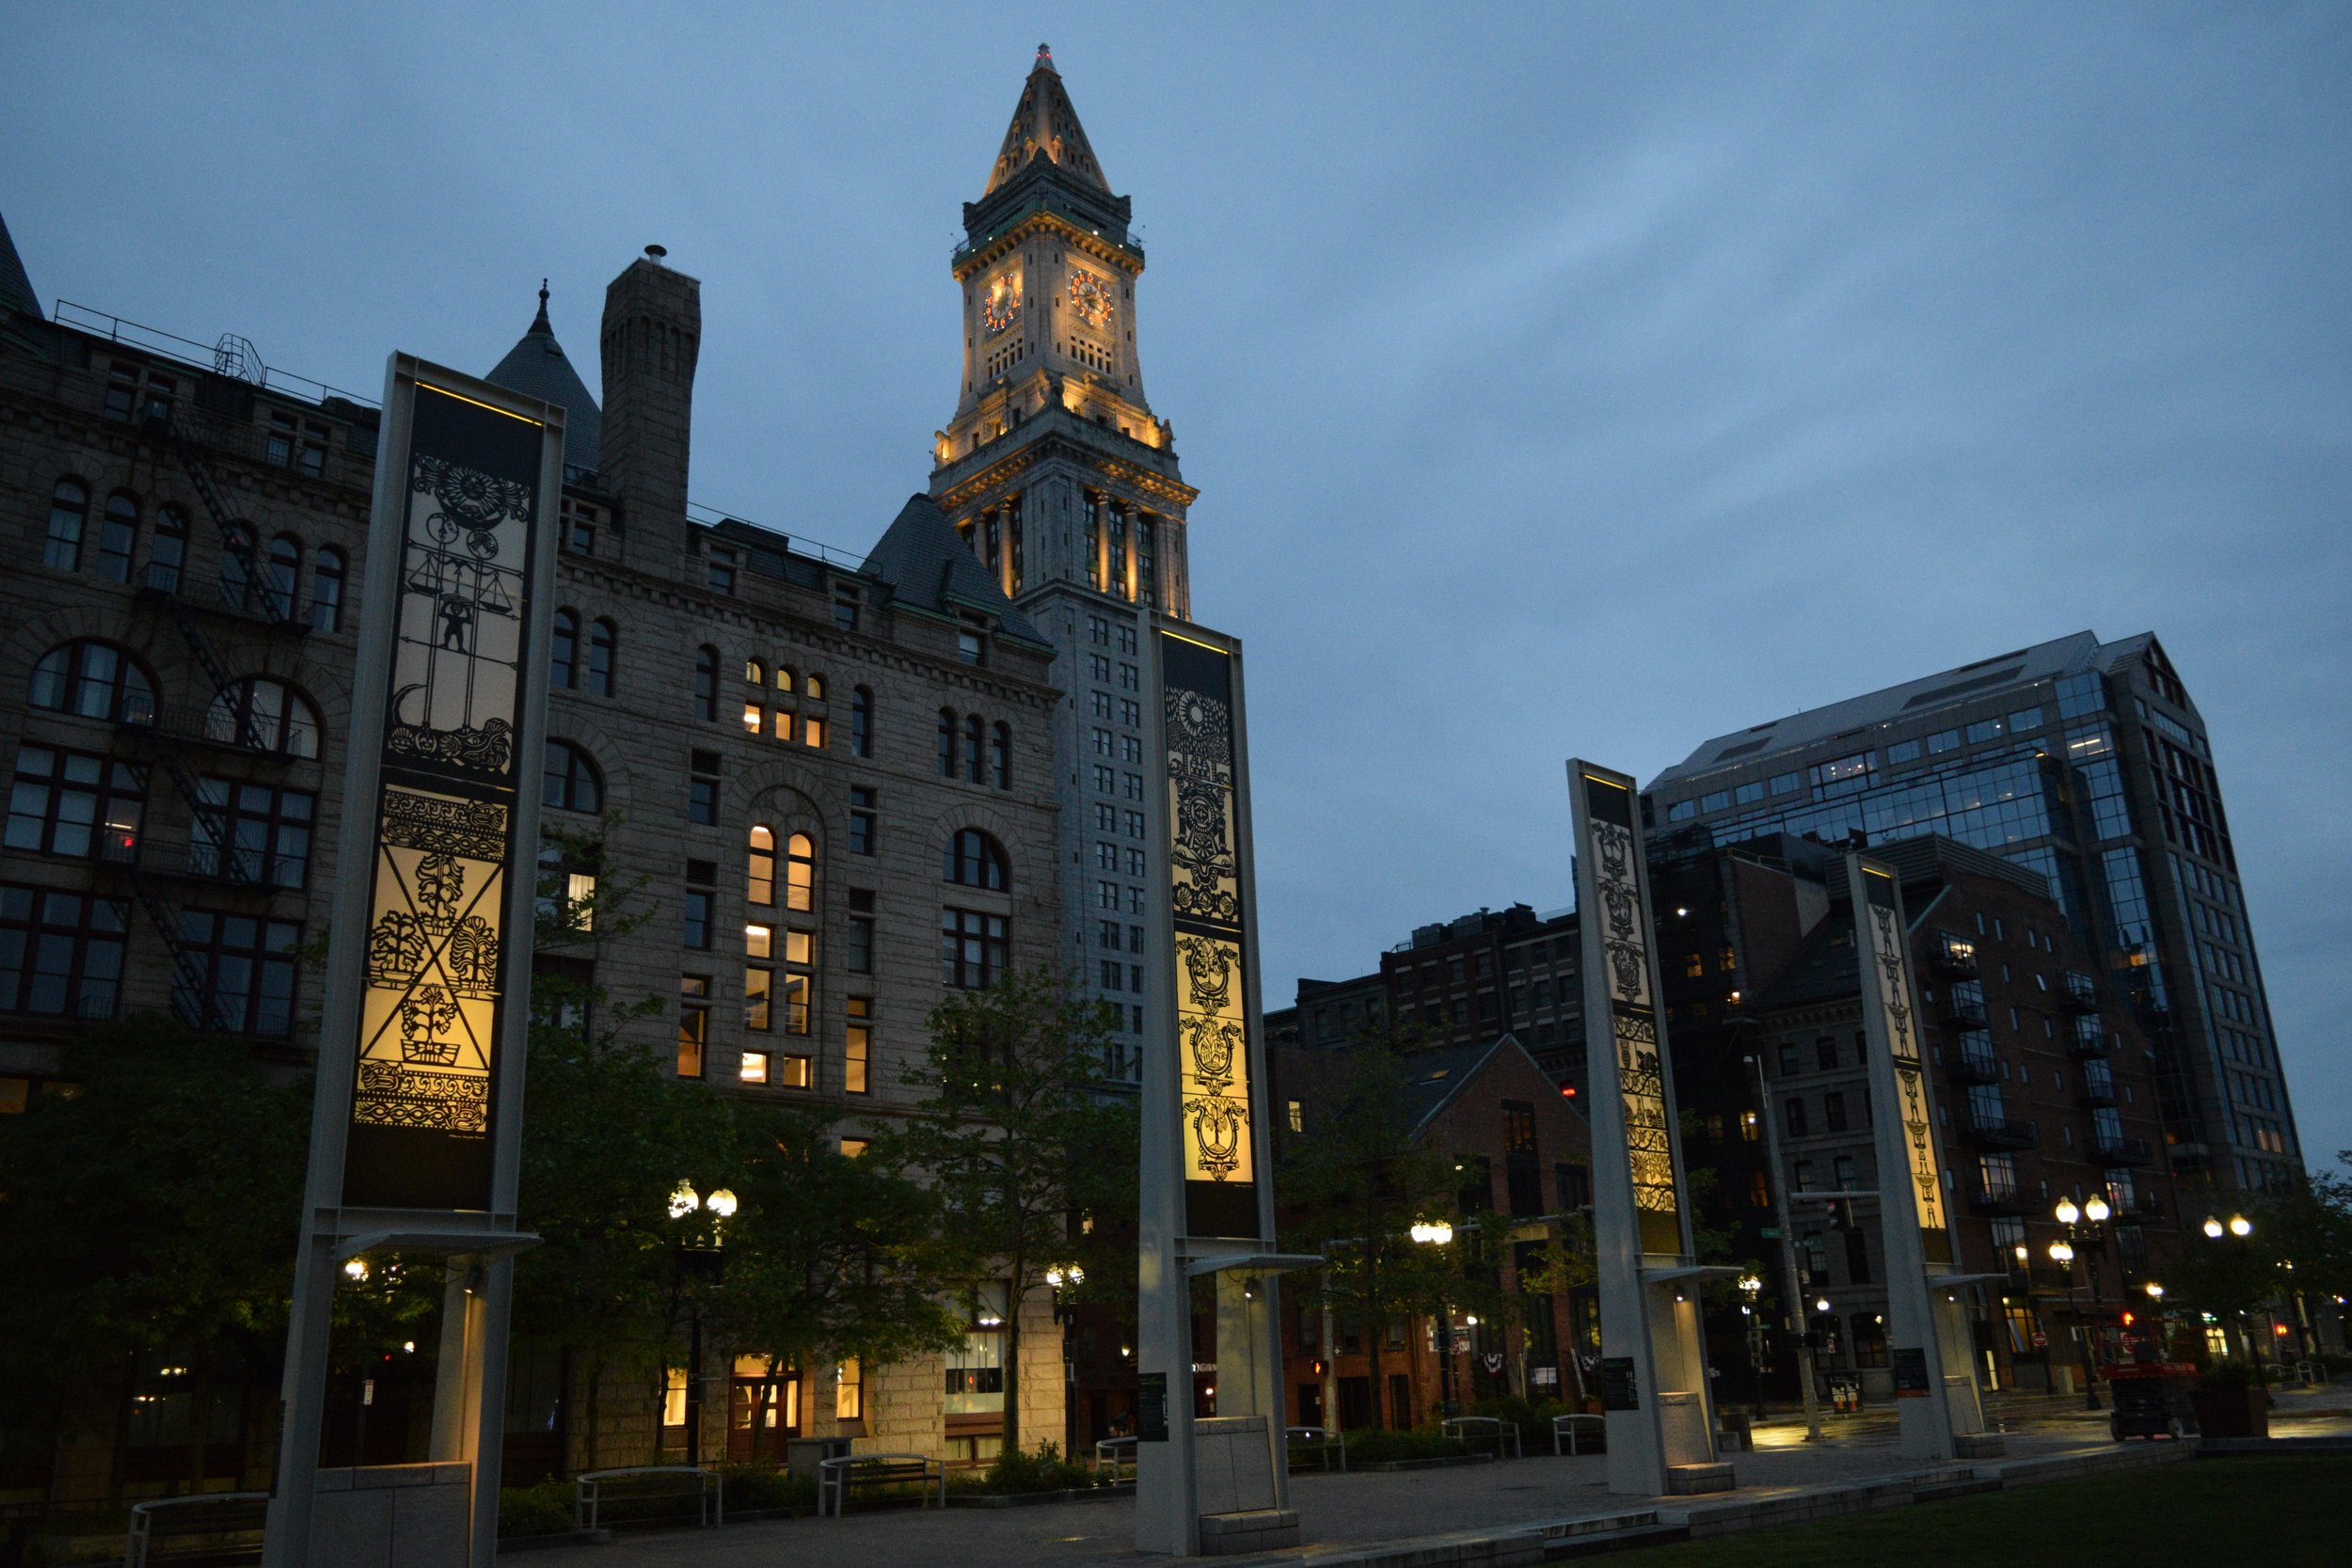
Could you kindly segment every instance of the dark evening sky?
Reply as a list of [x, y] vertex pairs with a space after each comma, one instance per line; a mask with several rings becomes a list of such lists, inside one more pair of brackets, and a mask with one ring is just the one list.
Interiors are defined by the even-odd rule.
[[957, 388], [959, 306], [947, 259], [1041, 39], [1047, 39], [1114, 189], [1133, 196], [1151, 263], [1136, 305], [1147, 390], [1202, 495], [1191, 516], [1196, 613], [1248, 641], [1268, 1002], [1287, 1001], [1295, 977], [1359, 974], [1414, 926], [1488, 905], [1569, 903], [1565, 756], [1576, 752], [1647, 778], [1708, 736], [2071, 631], [2158, 632], [2210, 725], [2308, 1155], [2352, 1145], [2342, 1006], [2352, 938], [2352, 14], [2340, 6], [1124, 7], [115, 6], [12, 7], [0, 70], [0, 203], [39, 291], [203, 341], [238, 331], [286, 370], [369, 391], [392, 347], [485, 371], [527, 326], [546, 275], [557, 330], [593, 384], [602, 285], [651, 241], [705, 285], [693, 490], [735, 514], [861, 553], [925, 475]]

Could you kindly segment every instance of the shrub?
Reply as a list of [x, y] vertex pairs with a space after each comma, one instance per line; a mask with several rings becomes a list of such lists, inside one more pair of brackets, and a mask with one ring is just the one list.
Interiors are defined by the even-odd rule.
[[959, 1488], [992, 1495], [1004, 1495], [1091, 1488], [1104, 1482], [1094, 1470], [1063, 1458], [1057, 1444], [1042, 1440], [1032, 1451], [1009, 1450], [1000, 1452], [977, 1482]]
[[1459, 1440], [1445, 1438], [1434, 1425], [1406, 1432], [1365, 1429], [1343, 1433], [1350, 1465], [1455, 1456], [1471, 1452], [1470, 1446]]
[[501, 1539], [568, 1533], [574, 1528], [574, 1487], [571, 1482], [551, 1480], [528, 1487], [501, 1489], [497, 1532]]
[[721, 1467], [723, 1492], [726, 1512], [745, 1511], [814, 1510], [818, 1489], [814, 1479], [753, 1465], [729, 1465]]

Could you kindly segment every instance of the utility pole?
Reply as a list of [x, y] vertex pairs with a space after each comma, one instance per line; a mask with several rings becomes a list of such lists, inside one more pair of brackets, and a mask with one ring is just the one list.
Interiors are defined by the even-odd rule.
[[1804, 1330], [1803, 1293], [1798, 1275], [1788, 1196], [1788, 1181], [1780, 1155], [1777, 1130], [1760, 1051], [1749, 1053], [1745, 1059], [1753, 1069], [1758, 1091], [1758, 1116], [1764, 1126], [1772, 1178], [1771, 1184], [1780, 1236], [1788, 1324], [1797, 1331], [1799, 1374], [1808, 1443], [1821, 1440], [1823, 1434], [1815, 1381], [1815, 1363], [1808, 1337]]

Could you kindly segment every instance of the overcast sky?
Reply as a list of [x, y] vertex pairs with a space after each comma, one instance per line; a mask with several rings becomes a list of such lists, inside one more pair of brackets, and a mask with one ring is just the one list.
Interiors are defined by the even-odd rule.
[[1054, 53], [1114, 189], [1132, 195], [1151, 261], [1136, 307], [1147, 391], [1202, 495], [1191, 516], [1196, 614], [1248, 641], [1266, 993], [1362, 972], [1415, 925], [1487, 906], [1570, 902], [1564, 757], [1575, 752], [1648, 778], [1712, 735], [2060, 634], [2159, 632], [2210, 725], [2304, 1138], [2314, 1160], [2352, 1143], [2344, 1029], [2352, 879], [2352, 11], [2341, 6], [1266, 8], [993, 7], [36, 6], [18, 0], [0, 55], [0, 202], [39, 290], [202, 341], [238, 331], [273, 365], [372, 393], [391, 347], [485, 371], [527, 326], [545, 274], [558, 333], [593, 386], [602, 286], [650, 241], [705, 284], [692, 489], [699, 500], [861, 552], [926, 475], [958, 386], [959, 304], [946, 262], [1041, 39]]

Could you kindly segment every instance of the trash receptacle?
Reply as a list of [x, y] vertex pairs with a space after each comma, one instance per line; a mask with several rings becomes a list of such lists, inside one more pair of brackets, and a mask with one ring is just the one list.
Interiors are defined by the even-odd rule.
[[846, 1437], [788, 1438], [787, 1445], [787, 1467], [789, 1474], [815, 1480], [818, 1475], [818, 1465], [822, 1460], [846, 1457], [851, 1452], [851, 1440]]

